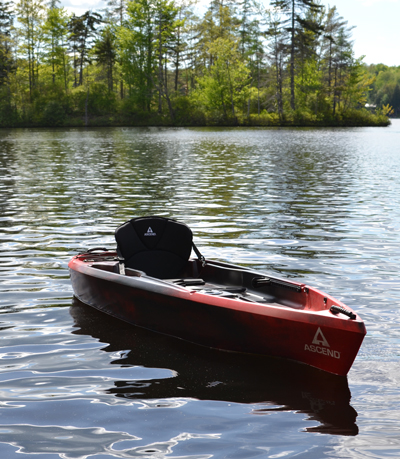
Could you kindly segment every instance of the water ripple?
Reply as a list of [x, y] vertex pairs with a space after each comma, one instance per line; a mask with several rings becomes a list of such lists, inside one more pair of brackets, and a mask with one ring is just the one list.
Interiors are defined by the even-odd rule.
[[[389, 129], [212, 129], [118, 128], [79, 130], [3, 130], [0, 134], [0, 347], [0, 452], [2, 456], [48, 454], [64, 458], [96, 457], [196, 458], [227, 457], [352, 457], [392, 457], [400, 455], [398, 419], [400, 411], [397, 367], [400, 359], [399, 278], [400, 250], [400, 182], [399, 123], [396, 119]], [[353, 405], [347, 386], [335, 392], [342, 395], [340, 409], [329, 411], [331, 399], [310, 383], [319, 378], [314, 375], [300, 393], [271, 361], [275, 380], [242, 362], [238, 373], [213, 354], [197, 356], [195, 348], [189, 354], [164, 338], [144, 335], [113, 322], [116, 330], [109, 330], [109, 322], [73, 304], [67, 264], [71, 256], [90, 247], [114, 245], [114, 228], [131, 217], [150, 214], [164, 215], [186, 222], [194, 230], [195, 242], [207, 257], [234, 262], [311, 284], [339, 298], [361, 314], [369, 332], [349, 377]], [[128, 341], [120, 342], [123, 329]], [[336, 434], [324, 436], [314, 432]]]

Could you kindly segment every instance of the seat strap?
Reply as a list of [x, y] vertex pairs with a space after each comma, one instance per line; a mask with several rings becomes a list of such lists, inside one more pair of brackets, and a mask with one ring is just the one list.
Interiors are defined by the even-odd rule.
[[125, 275], [125, 262], [124, 258], [118, 257], [118, 273], [122, 275]]
[[202, 267], [204, 267], [206, 263], [206, 259], [205, 258], [201, 253], [194, 243], [195, 242], [192, 242], [192, 246], [194, 251], [196, 254], [198, 258], [201, 262], [202, 263]]

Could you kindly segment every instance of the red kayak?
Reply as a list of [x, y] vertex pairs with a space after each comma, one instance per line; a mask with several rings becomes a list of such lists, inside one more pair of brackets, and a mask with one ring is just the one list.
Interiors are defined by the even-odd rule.
[[[330, 296], [304, 284], [277, 278], [243, 267], [205, 259], [193, 243], [191, 230], [184, 224], [161, 217], [141, 217], [129, 221], [116, 229], [117, 250], [94, 249], [73, 257], [69, 264], [70, 273], [75, 296], [84, 303], [131, 324], [212, 348], [235, 352], [282, 357], [304, 363], [334, 374], [346, 375], [351, 367], [366, 333], [364, 322], [356, 313], [339, 301]], [[193, 249], [198, 258], [189, 258]]]

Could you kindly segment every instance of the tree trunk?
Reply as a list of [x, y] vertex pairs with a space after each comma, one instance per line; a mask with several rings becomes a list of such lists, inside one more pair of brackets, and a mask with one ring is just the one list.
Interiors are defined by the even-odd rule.
[[89, 93], [89, 89], [88, 87], [87, 92], [85, 103], [85, 125], [87, 128], [88, 124], [88, 105]]
[[292, 13], [291, 28], [292, 26], [291, 33], [291, 45], [290, 68], [290, 84], [291, 98], [291, 102], [290, 100], [292, 110], [295, 110], [295, 98], [294, 75], [294, 71], [295, 49], [295, 0], [292, 0]]
[[158, 101], [158, 113], [161, 114], [162, 112], [162, 97], [163, 75], [162, 54], [162, 35], [161, 22], [160, 20], [159, 29], [159, 47], [158, 54], [159, 52], [158, 61], [158, 68], [159, 66], [158, 72], [159, 82]]
[[227, 64], [227, 68], [229, 83], [230, 93], [231, 105], [232, 115], [235, 120], [236, 118], [234, 105], [233, 94], [233, 86], [231, 80], [229, 68], [229, 64]]
[[337, 76], [337, 68], [335, 68], [334, 78], [334, 82], [333, 99], [333, 114], [335, 117], [336, 109], [336, 94]]

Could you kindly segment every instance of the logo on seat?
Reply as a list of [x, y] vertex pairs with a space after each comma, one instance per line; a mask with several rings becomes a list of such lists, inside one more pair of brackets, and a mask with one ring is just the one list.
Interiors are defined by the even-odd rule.
[[156, 236], [156, 235], [155, 231], [154, 233], [151, 227], [150, 226], [145, 234], [144, 232], [144, 236]]

